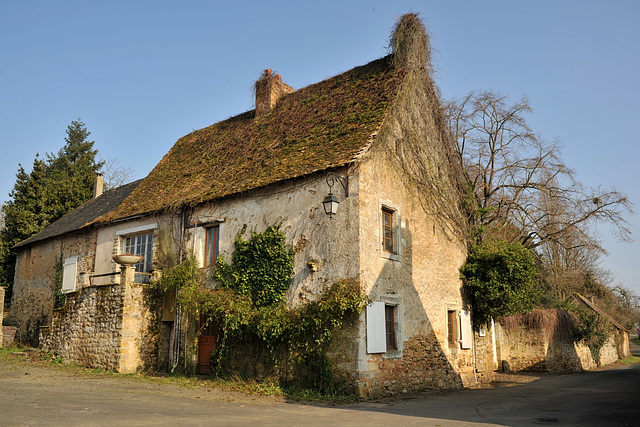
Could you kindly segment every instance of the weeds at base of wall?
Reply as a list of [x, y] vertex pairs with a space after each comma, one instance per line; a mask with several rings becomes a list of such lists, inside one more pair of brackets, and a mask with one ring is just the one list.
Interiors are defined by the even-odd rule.
[[219, 378], [237, 377], [249, 380], [277, 378], [281, 386], [316, 390], [323, 393], [338, 393], [342, 388], [334, 379], [326, 352], [334, 332], [341, 327], [347, 319], [358, 314], [363, 308], [366, 301], [358, 283], [353, 280], [339, 280], [325, 290], [317, 300], [294, 308], [287, 308], [283, 297], [290, 283], [293, 270], [293, 252], [284, 246], [284, 236], [277, 227], [268, 227], [264, 233], [253, 233], [249, 241], [242, 240], [243, 228], [237, 237], [232, 265], [219, 259], [219, 267], [213, 275], [221, 284], [214, 290], [204, 288], [201, 273], [193, 256], [188, 257], [183, 263], [163, 271], [159, 286], [165, 292], [175, 289], [181, 310], [195, 318], [202, 315], [205, 325], [214, 324], [218, 337], [211, 355], [211, 364], [214, 375]]

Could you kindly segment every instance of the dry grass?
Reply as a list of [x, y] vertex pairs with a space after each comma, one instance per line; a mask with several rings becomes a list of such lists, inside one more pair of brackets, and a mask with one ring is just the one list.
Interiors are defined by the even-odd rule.
[[513, 331], [523, 327], [532, 330], [542, 330], [548, 338], [567, 340], [571, 340], [573, 336], [572, 328], [573, 326], [573, 318], [571, 314], [564, 310], [550, 309], [535, 309], [531, 313], [500, 317], [498, 320], [503, 327], [508, 331]]

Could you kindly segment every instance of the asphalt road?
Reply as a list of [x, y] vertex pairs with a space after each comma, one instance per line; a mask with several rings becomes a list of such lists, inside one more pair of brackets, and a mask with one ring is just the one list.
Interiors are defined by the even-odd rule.
[[84, 376], [57, 369], [25, 365], [0, 366], [0, 426], [150, 426], [210, 425], [313, 426], [319, 425], [366, 426], [396, 425], [447, 426], [498, 425], [517, 426], [541, 425], [640, 426], [640, 365], [621, 367], [594, 372], [567, 375], [532, 377], [533, 381], [500, 388], [468, 390], [423, 395], [404, 400], [371, 402], [340, 406], [308, 405], [283, 401], [267, 397], [257, 397], [221, 392], [200, 387], [189, 389], [127, 378]]

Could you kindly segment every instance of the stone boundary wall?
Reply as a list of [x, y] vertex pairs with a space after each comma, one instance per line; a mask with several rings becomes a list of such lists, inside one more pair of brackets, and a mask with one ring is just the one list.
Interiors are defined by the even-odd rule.
[[1, 345], [6, 347], [12, 345], [14, 341], [17, 328], [12, 326], [2, 326], [4, 327], [0, 328], [2, 331], [2, 341], [0, 341]]
[[118, 370], [120, 337], [122, 326], [122, 320], [123, 296], [122, 287], [118, 285], [88, 287], [67, 295], [67, 299], [64, 309], [54, 310], [51, 326], [41, 328], [40, 346], [43, 350], [50, 351], [59, 356], [65, 361], [87, 367], [114, 370]]
[[[530, 328], [523, 326], [516, 328], [512, 326], [508, 329], [496, 321], [496, 347], [499, 369], [514, 371], [530, 371], [559, 373], [576, 372], [595, 369], [600, 365], [606, 365], [613, 363], [620, 358], [628, 356], [628, 350], [625, 354], [625, 333], [613, 329], [600, 351], [600, 364], [596, 363], [588, 346], [581, 343], [575, 343], [569, 338], [556, 333], [550, 335], [539, 328]], [[616, 334], [620, 334], [622, 338], [618, 338]], [[628, 349], [628, 339], [626, 345]]]

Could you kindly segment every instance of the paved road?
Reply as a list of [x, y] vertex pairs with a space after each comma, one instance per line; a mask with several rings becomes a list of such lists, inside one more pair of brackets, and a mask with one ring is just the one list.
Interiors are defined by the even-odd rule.
[[546, 375], [534, 381], [509, 387], [451, 392], [392, 402], [366, 403], [331, 407], [279, 402], [272, 398], [231, 395], [201, 388], [187, 389], [166, 385], [113, 377], [96, 378], [16, 365], [9, 367], [0, 366], [0, 426], [81, 426], [125, 425], [130, 426], [225, 425], [295, 425], [312, 426], [321, 425], [362, 426], [394, 425], [449, 426], [502, 425], [513, 426], [548, 425], [630, 426], [640, 424], [640, 365], [579, 374], [554, 376]]

